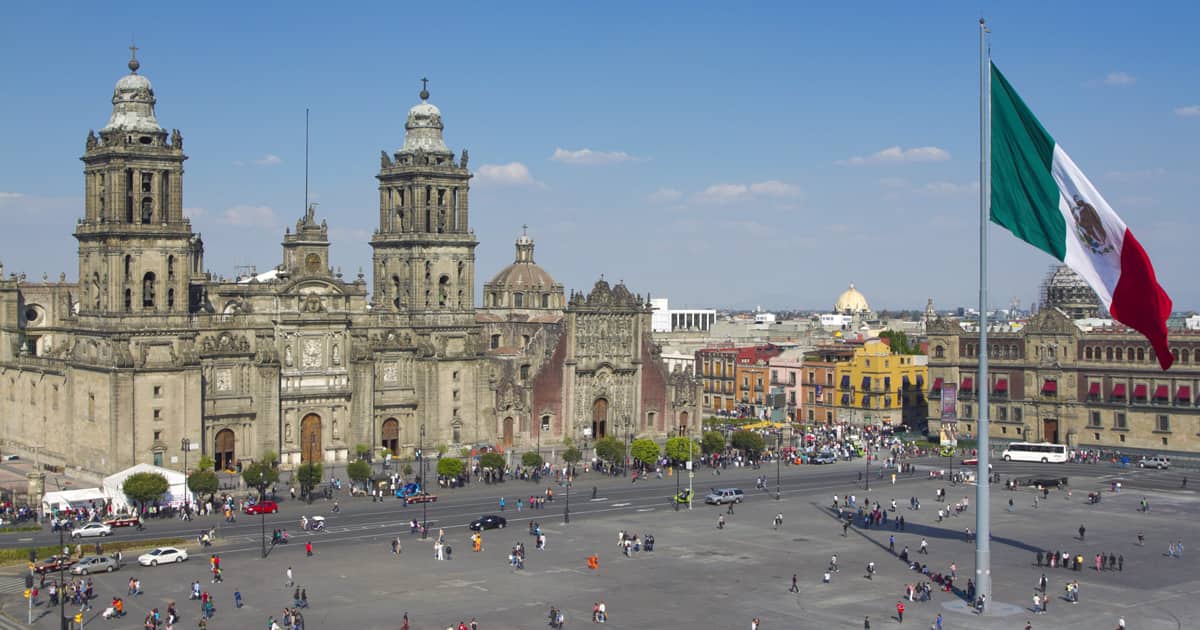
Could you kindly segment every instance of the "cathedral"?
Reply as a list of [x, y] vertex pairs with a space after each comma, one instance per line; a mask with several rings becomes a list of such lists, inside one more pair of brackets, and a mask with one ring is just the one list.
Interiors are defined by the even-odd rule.
[[285, 468], [312, 461], [346, 462], [360, 445], [370, 445], [373, 455], [409, 456], [416, 448], [494, 446], [512, 452], [572, 442], [584, 447], [605, 436], [660, 439], [685, 432], [699, 415], [697, 382], [687, 373], [667, 370], [650, 335], [650, 300], [601, 278], [590, 291], [569, 293], [533, 260], [534, 242], [524, 233], [517, 239], [515, 261], [483, 286], [483, 305], [475, 305], [475, 235], [470, 222], [468, 153], [457, 156], [444, 144], [442, 115], [424, 88], [408, 115], [401, 149], [380, 154], [378, 226], [372, 237], [372, 278], [344, 278], [331, 262], [327, 223], [308, 207], [282, 237], [282, 262], [272, 271], [229, 281], [205, 270], [204, 243], [183, 212], [184, 136], [160, 126], [155, 113], [156, 95], [134, 56], [113, 91], [111, 120], [97, 133], [88, 131], [83, 158], [84, 203], [73, 234], [78, 242], [78, 281], [27, 281], [23, 275], [0, 280], [0, 448], [89, 476], [103, 476], [142, 462], [182, 470], [207, 454], [223, 470], [274, 451]]

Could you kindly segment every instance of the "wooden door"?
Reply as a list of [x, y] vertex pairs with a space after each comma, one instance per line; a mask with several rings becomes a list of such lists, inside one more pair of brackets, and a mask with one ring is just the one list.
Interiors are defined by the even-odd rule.
[[689, 413], [686, 411], [681, 411], [679, 417], [679, 435], [684, 436], [689, 435], [688, 430]]
[[504, 418], [503, 425], [503, 446], [506, 448], [510, 448], [513, 444], [514, 420], [511, 416]]
[[1058, 444], [1058, 423], [1057, 419], [1043, 419], [1043, 441]]
[[385, 448], [389, 450], [393, 456], [398, 455], [399, 437], [399, 424], [397, 419], [393, 418], [389, 418], [383, 422], [381, 433], [382, 437], [381, 445]]
[[221, 429], [216, 435], [214, 441], [214, 463], [217, 471], [232, 469], [235, 465], [235, 446], [236, 440], [234, 432], [230, 429]]
[[315, 463], [323, 461], [322, 452], [322, 436], [321, 417], [316, 414], [308, 414], [302, 420], [300, 429], [301, 447], [301, 463]]
[[594, 401], [593, 408], [593, 424], [592, 431], [594, 441], [606, 436], [606, 431], [608, 407], [608, 401], [604, 398], [598, 398]]

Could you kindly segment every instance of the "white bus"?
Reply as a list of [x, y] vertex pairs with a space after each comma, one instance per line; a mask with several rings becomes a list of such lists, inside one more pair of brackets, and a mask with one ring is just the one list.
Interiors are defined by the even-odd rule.
[[1002, 460], [1007, 461], [1022, 461], [1048, 463], [1065, 463], [1067, 459], [1067, 451], [1066, 446], [1052, 443], [1037, 443], [1015, 442], [1009, 444], [1002, 454]]

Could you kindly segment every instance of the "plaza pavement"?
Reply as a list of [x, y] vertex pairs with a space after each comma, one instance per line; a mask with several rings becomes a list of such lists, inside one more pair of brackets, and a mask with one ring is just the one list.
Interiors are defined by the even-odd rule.
[[[874, 628], [898, 627], [894, 605], [915, 575], [887, 551], [888, 534], [896, 534], [898, 551], [907, 543], [914, 557], [943, 573], [956, 561], [961, 586], [973, 570], [974, 545], [963, 540], [963, 528], [974, 527], [974, 488], [930, 481], [923, 470], [895, 485], [873, 478], [871, 493], [856, 487], [858, 465], [840, 463], [831, 467], [790, 467], [781, 501], [773, 501], [773, 470], [738, 471], [717, 477], [698, 472], [695, 487], [739, 485], [749, 497], [718, 531], [715, 522], [724, 509], [697, 504], [694, 510], [673, 511], [666, 500], [674, 490], [674, 480], [650, 480], [631, 486], [622, 480], [603, 482], [596, 502], [580, 496], [586, 480], [573, 492], [571, 524], [563, 525], [560, 500], [544, 511], [506, 511], [510, 527], [484, 533], [484, 551], [472, 554], [461, 517], [443, 519], [454, 559], [440, 563], [432, 557], [432, 543], [409, 535], [402, 523], [416, 512], [397, 512], [394, 522], [357, 526], [314, 537], [316, 556], [304, 558], [305, 533], [260, 559], [258, 546], [249, 536], [229, 538], [220, 548], [225, 583], [211, 585], [206, 554], [198, 551], [186, 564], [153, 568], [131, 567], [95, 578], [100, 599], [86, 627], [140, 628], [145, 611], [175, 599], [184, 617], [178, 628], [195, 628], [198, 604], [187, 601], [188, 584], [195, 578], [216, 597], [217, 613], [209, 628], [258, 628], [291, 603], [292, 589], [284, 586], [284, 569], [292, 565], [298, 584], [308, 590], [307, 628], [399, 628], [402, 612], [409, 612], [411, 629], [440, 630], [475, 617], [483, 628], [544, 628], [550, 605], [564, 609], [569, 628], [589, 623], [593, 601], [605, 600], [613, 628], [746, 629], [754, 616], [762, 619], [762, 628], [861, 628], [868, 614]], [[1070, 467], [1074, 498], [1055, 492], [1035, 510], [1031, 491], [1011, 493], [993, 485], [993, 576], [997, 610], [1012, 614], [982, 618], [968, 612], [954, 596], [936, 590], [931, 603], [908, 603], [904, 626], [925, 629], [941, 611], [945, 628], [1022, 628], [1028, 618], [1035, 628], [1113, 629], [1121, 616], [1132, 630], [1189, 627], [1200, 610], [1200, 582], [1194, 575], [1196, 496], [1190, 491], [1158, 489], [1156, 472], [1120, 471], [1128, 489], [1093, 506], [1085, 503], [1086, 492], [1108, 487], [1115, 472], [1106, 467]], [[852, 528], [846, 537], [828, 508], [834, 493], [878, 500], [886, 507], [894, 497], [906, 519], [906, 531]], [[1039, 547], [1083, 554], [1089, 564], [1097, 552], [1123, 554], [1125, 563], [1122, 573], [1035, 568], [1033, 555]], [[141, 577], [146, 595], [126, 599], [129, 615], [122, 621], [99, 620], [99, 613], [113, 594], [124, 595], [130, 574]], [[615, 546], [618, 530], [655, 535], [656, 551], [624, 558]], [[946, 486], [950, 504], [968, 495], [973, 506], [967, 514], [937, 523], [934, 490]], [[1034, 585], [1044, 570], [1054, 597], [1045, 616], [1028, 612]], [[6, 616], [23, 620], [26, 606], [18, 591], [0, 594]], [[514, 571], [505, 563], [510, 546], [518, 540], [527, 544], [526, 570]], [[536, 551], [526, 523], [536, 518], [548, 535], [548, 549]], [[1073, 606], [1061, 597], [1067, 579], [1079, 579], [1081, 604]], [[825, 564], [835, 552], [842, 568], [829, 585], [820, 583]], [[37, 610], [36, 628], [55, 628], [55, 611]], [[1185, 559], [1167, 559], [1166, 544], [1183, 538]], [[768, 474], [772, 492], [754, 491], [754, 474]], [[399, 534], [405, 546], [399, 558], [390, 553], [389, 540]], [[586, 568], [585, 558], [593, 552], [601, 558], [598, 572]], [[915, 556], [922, 535], [930, 542], [930, 556]], [[792, 573], [799, 574], [800, 595], [787, 593]], [[234, 610], [233, 590], [241, 589], [247, 606]], [[875, 561], [878, 571], [872, 581], [864, 578], [866, 562]], [[776, 512], [784, 513], [784, 527], [775, 532], [770, 523]], [[1031, 466], [996, 465], [1002, 476]], [[921, 511], [907, 510], [909, 495], [921, 498]], [[1148, 515], [1136, 511], [1142, 495], [1151, 501]], [[1076, 540], [1079, 524], [1087, 525], [1086, 542]], [[515, 494], [521, 483], [491, 489]], [[1136, 546], [1136, 531], [1145, 532], [1146, 547]], [[1016, 512], [1005, 512], [1009, 496], [1015, 496]], [[1149, 490], [1132, 490], [1143, 477]], [[9, 619], [0, 628], [17, 627]]]

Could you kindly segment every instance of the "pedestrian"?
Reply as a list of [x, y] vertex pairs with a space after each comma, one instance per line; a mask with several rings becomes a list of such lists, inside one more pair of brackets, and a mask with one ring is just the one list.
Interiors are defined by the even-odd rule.
[[923, 537], [920, 543], [920, 547], [918, 553], [928, 555], [928, 544], [926, 539]]
[[1011, 513], [1015, 511], [1014, 508], [1014, 502], [1011, 496], [1008, 500], [1008, 502], [1007, 511]]
[[1042, 551], [1038, 550], [1036, 554], [1036, 566], [1041, 567], [1043, 559], [1043, 555]]
[[750, 626], [751, 630], [759, 630], [759, 627], [760, 623], [758, 618], [753, 618]]
[[313, 545], [311, 541], [307, 541], [305, 548], [307, 557], [313, 557]]
[[794, 573], [792, 577], [791, 586], [788, 591], [797, 593], [799, 592], [798, 585], [798, 576]]
[[940, 612], [936, 618], [934, 624], [935, 630], [943, 630], [943, 618]]
[[895, 540], [894, 535], [889, 535], [889, 551], [894, 554], [895, 554]]
[[896, 607], [898, 622], [902, 624], [903, 622], [903, 617], [905, 609], [903, 602], [898, 600], [896, 604]]
[[875, 572], [875, 563], [872, 561], [868, 563], [866, 569], [866, 576], [865, 576], [868, 580], [872, 580]]
[[1178, 558], [1182, 559], [1183, 556], [1184, 546], [1180, 539], [1176, 544], [1176, 550]]
[[1144, 534], [1142, 531], [1138, 531], [1137, 534], [1138, 545], [1140, 546], [1144, 546]]
[[286, 585], [290, 587], [294, 585], [294, 581], [293, 570], [289, 565], [286, 570]]
[[1085, 526], [1081, 524], [1078, 530], [1079, 534], [1079, 537], [1081, 541], [1085, 540], [1085, 534], [1086, 530]]
[[234, 596], [235, 600], [235, 606], [240, 609], [243, 605], [243, 597], [240, 590], [235, 590]]
[[1123, 571], [1123, 554], [1119, 554], [1117, 559], [1118, 563], [1118, 570], [1119, 572]]
[[871, 628], [869, 617], [870, 616], [865, 616], [863, 626], [864, 630], [870, 630]]

